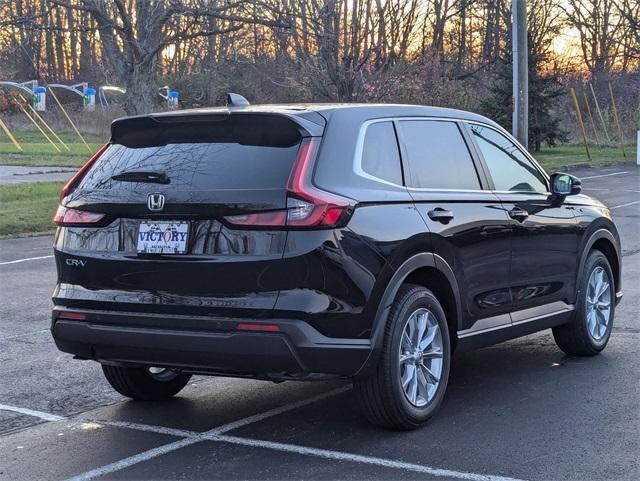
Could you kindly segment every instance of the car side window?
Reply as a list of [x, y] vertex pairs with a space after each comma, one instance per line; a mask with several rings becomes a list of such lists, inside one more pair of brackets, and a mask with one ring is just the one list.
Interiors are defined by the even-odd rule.
[[377, 178], [399, 185], [403, 185], [400, 156], [394, 126], [391, 121], [372, 123], [367, 128], [363, 148], [361, 164], [363, 171]]
[[545, 178], [516, 145], [505, 136], [493, 129], [472, 123], [470, 126], [487, 165], [497, 191], [528, 192], [547, 192], [547, 183]]
[[419, 188], [477, 190], [481, 188], [479, 178], [467, 145], [456, 123], [449, 121], [423, 120], [407, 120], [399, 122], [402, 134], [402, 140], [406, 147], [407, 159], [411, 173], [410, 186]]

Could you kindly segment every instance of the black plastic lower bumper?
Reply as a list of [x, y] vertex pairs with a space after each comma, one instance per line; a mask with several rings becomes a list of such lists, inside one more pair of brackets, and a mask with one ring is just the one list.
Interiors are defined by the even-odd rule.
[[[70, 309], [57, 306], [53, 312], [51, 331], [57, 346], [61, 350], [87, 359], [124, 365], [149, 365], [178, 368], [188, 371], [271, 378], [293, 378], [311, 374], [323, 374], [343, 376], [354, 376], [365, 363], [371, 351], [369, 340], [327, 338], [302, 321], [273, 319], [269, 320], [219, 319], [134, 313]], [[238, 323], [248, 323], [278, 325], [279, 332], [254, 332], [237, 330]], [[83, 320], [63, 318], [74, 315], [87, 317]]]

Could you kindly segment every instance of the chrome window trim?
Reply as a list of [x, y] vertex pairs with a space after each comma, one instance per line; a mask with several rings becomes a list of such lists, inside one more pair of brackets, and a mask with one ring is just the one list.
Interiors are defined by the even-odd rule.
[[[455, 123], [464, 121], [463, 119], [448, 117], [419, 117], [411, 116], [409, 117], [386, 117], [367, 120], [361, 124], [357, 139], [353, 162], [353, 170], [356, 175], [376, 182], [411, 191], [420, 192], [433, 192], [431, 193], [446, 192], [479, 193], [486, 194], [494, 191], [482, 189], [458, 189], [436, 188], [419, 188], [396, 184], [368, 173], [362, 168], [362, 157], [367, 128], [372, 124], [386, 122], [415, 121], [445, 121]], [[402, 161], [402, 155], [399, 149], [399, 154]], [[472, 155], [472, 160], [475, 162]]]
[[543, 192], [535, 191], [506, 191], [492, 190], [491, 192], [495, 193], [496, 194], [513, 194], [524, 195], [539, 194], [540, 196], [544, 196], [548, 197], [548, 196], [552, 195], [552, 193], [547, 191]]
[[436, 193], [441, 192], [453, 192], [474, 193], [489, 193], [493, 191], [481, 189], [458, 189], [436, 188], [427, 188], [407, 187], [405, 186], [406, 189], [410, 191], [416, 191], [418, 192], [423, 191]]

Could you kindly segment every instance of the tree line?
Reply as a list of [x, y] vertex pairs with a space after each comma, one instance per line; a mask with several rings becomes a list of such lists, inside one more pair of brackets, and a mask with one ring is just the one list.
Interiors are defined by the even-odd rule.
[[[511, 0], [0, 0], [0, 76], [23, 80], [36, 78], [44, 82], [88, 81], [97, 84], [110, 84], [127, 88], [122, 104], [127, 113], [136, 114], [158, 109], [157, 88], [167, 84], [180, 91], [182, 106], [217, 105], [226, 91], [238, 91], [253, 101], [268, 102], [298, 101], [407, 102], [450, 106], [490, 113], [510, 122], [509, 78], [511, 41]], [[531, 129], [534, 143], [560, 141], [557, 119], [560, 108], [555, 100], [568, 84], [589, 81], [604, 101], [609, 83], [613, 81], [618, 92], [626, 91], [625, 114], [629, 120], [637, 115], [640, 84], [640, 2], [636, 0], [529, 0], [528, 7], [529, 54], [533, 106], [542, 126]]]

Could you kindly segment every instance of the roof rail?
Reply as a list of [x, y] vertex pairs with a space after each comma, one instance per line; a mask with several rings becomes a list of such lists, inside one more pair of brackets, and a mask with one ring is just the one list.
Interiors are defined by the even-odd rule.
[[250, 105], [250, 104], [246, 98], [239, 94], [233, 93], [228, 93], [226, 97], [226, 105], [229, 107], [242, 107]]

